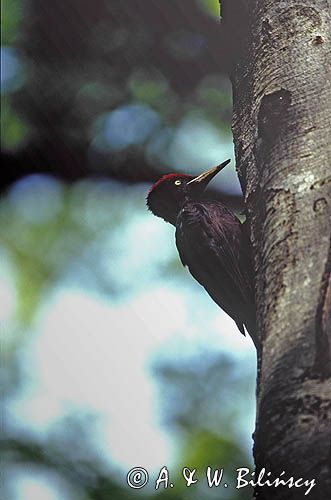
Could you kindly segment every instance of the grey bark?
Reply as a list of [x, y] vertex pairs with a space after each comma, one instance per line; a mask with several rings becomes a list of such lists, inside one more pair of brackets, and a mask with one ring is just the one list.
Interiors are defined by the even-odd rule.
[[[328, 0], [252, 0], [248, 2], [228, 1], [220, 1], [225, 29], [236, 34], [237, 59], [232, 71], [233, 97], [233, 131], [238, 172], [244, 191], [255, 261], [257, 310], [261, 347], [257, 388], [257, 414], [254, 449], [256, 469], [270, 471], [273, 479], [285, 470], [284, 478], [316, 479], [316, 484], [307, 497], [311, 500], [323, 500], [331, 497], [331, 282], [330, 226], [331, 190], [331, 123], [330, 116], [331, 94], [330, 72], [331, 64], [331, 6]], [[306, 488], [280, 487], [256, 487], [255, 495], [260, 499], [303, 499]]]

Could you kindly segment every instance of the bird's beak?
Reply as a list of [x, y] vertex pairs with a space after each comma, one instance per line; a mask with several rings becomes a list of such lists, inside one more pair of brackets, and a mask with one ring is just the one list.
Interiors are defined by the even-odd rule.
[[229, 159], [219, 165], [208, 170], [204, 172], [187, 183], [187, 185], [198, 186], [203, 190], [204, 190], [213, 177], [223, 169], [231, 160]]

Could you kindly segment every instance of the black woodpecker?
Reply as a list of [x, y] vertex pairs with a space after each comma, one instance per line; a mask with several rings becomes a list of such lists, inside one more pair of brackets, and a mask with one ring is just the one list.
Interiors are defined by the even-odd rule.
[[162, 176], [151, 188], [147, 197], [147, 207], [155, 215], [174, 225], [176, 229], [176, 244], [182, 264], [188, 267], [191, 274], [205, 289], [213, 300], [235, 321], [240, 332], [245, 335], [244, 325], [257, 347], [256, 324], [256, 315], [254, 295], [254, 278], [249, 234], [245, 223], [241, 223], [237, 217], [221, 202], [200, 198], [211, 179], [231, 161], [227, 160], [219, 165], [210, 169], [196, 177], [183, 174], [170, 174]]

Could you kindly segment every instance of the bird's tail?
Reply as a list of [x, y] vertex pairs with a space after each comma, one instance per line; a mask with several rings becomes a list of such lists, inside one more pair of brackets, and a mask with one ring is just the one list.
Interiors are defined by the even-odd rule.
[[257, 331], [257, 326], [255, 308], [252, 307], [248, 312], [246, 315], [244, 324], [247, 331], [250, 336], [251, 337], [256, 348], [258, 350], [259, 345], [259, 341]]

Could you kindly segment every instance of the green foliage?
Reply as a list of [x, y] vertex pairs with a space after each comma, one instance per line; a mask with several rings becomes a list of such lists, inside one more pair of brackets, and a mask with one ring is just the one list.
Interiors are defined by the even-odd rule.
[[231, 440], [208, 431], [200, 430], [197, 429], [195, 433], [189, 436], [189, 438], [183, 450], [182, 463], [182, 467], [187, 466], [191, 468], [195, 467], [201, 470], [205, 470], [208, 465], [214, 468], [221, 467], [231, 469], [234, 463], [240, 463], [243, 459], [242, 450]]
[[178, 100], [174, 92], [171, 90], [167, 81], [161, 74], [153, 73], [142, 70], [136, 70], [130, 77], [128, 81], [128, 87], [131, 93], [132, 99], [135, 101], [142, 102], [148, 104], [163, 114], [165, 118], [171, 116], [175, 109], [176, 105], [178, 105]]
[[29, 136], [29, 128], [21, 117], [14, 111], [12, 106], [10, 103], [8, 98], [2, 96], [1, 101], [1, 145], [3, 149], [8, 150], [16, 150], [20, 148], [27, 143]]
[[213, 16], [219, 19], [220, 15], [220, 4], [219, 0], [199, 0], [205, 10]]
[[10, 45], [17, 41], [18, 33], [18, 29], [23, 15], [22, 8], [22, 0], [2, 0], [1, 7], [1, 12], [2, 16], [1, 23], [1, 45]]

